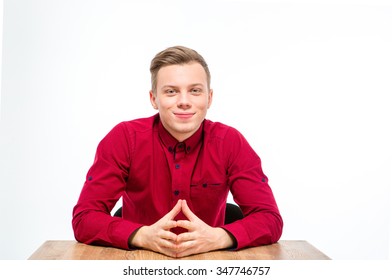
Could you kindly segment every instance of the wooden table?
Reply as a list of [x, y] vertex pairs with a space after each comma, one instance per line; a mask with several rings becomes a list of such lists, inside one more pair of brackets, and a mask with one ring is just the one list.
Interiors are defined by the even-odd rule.
[[[115, 248], [87, 245], [73, 241], [47, 241], [42, 245], [30, 256], [29, 260], [172, 260], [174, 259], [161, 254], [146, 250], [124, 250]], [[307, 242], [299, 240], [295, 241], [286, 241], [282, 240], [277, 243], [270, 245], [250, 248], [234, 251], [223, 250], [194, 255], [188, 257], [180, 258], [187, 260], [326, 260], [331, 259]]]

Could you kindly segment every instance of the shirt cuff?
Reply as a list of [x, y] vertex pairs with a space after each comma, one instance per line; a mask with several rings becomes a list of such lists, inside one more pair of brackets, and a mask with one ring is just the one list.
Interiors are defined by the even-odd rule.
[[115, 247], [128, 250], [131, 249], [136, 249], [129, 246], [128, 242], [129, 238], [135, 231], [136, 230], [143, 226], [142, 224], [134, 223], [121, 219], [116, 223], [112, 224], [109, 229], [109, 234], [110, 238], [112, 241], [113, 247]]
[[229, 232], [234, 238], [235, 239], [235, 243], [233, 247], [229, 248], [229, 249], [233, 250], [237, 250], [246, 247], [249, 239], [246, 231], [244, 227], [239, 223], [233, 223], [222, 226], [222, 228]]

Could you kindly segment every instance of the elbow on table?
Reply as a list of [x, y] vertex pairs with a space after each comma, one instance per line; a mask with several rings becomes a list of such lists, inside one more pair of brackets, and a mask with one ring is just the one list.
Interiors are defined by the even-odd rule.
[[283, 231], [283, 220], [279, 213], [278, 215], [277, 215], [274, 216], [274, 226], [271, 226], [271, 243], [275, 243], [278, 242], [282, 235]]
[[72, 225], [74, 236], [76, 241], [81, 242], [79, 243], [90, 244], [91, 242], [91, 230], [88, 229], [85, 224], [84, 220], [84, 216], [86, 216], [82, 212], [75, 215], [73, 216], [72, 221]]

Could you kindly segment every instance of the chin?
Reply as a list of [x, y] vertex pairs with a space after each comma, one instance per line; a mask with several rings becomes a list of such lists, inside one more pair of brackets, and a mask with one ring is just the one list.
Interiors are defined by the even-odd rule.
[[178, 133], [183, 134], [187, 134], [195, 132], [197, 129], [199, 127], [193, 124], [191, 125], [179, 125], [175, 127], [175, 129]]

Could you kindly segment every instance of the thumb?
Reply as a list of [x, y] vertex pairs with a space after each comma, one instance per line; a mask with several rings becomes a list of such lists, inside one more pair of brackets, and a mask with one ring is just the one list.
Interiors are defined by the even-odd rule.
[[187, 204], [186, 200], [183, 200], [181, 206], [183, 207], [181, 208], [183, 213], [186, 217], [187, 219], [188, 217], [189, 221], [194, 221], [199, 218], [191, 211], [191, 210]]
[[176, 204], [164, 217], [170, 220], [173, 220], [181, 210], [182, 204], [182, 200], [178, 200]]

